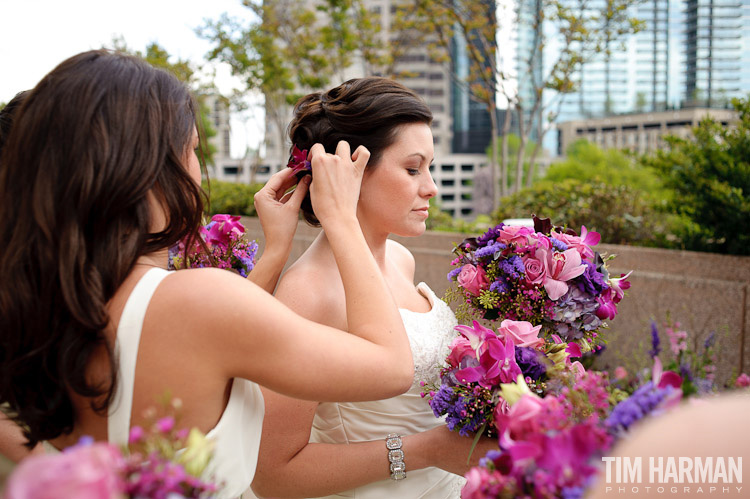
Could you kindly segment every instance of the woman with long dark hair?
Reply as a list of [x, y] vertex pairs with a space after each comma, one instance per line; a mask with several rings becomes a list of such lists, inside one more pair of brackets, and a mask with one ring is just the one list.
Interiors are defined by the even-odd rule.
[[[19, 110], [3, 152], [0, 174], [0, 404], [7, 404], [15, 421], [24, 427], [29, 447], [41, 442], [60, 450], [86, 435], [120, 444], [126, 443], [129, 428], [144, 421], [143, 412], [167, 391], [182, 400], [181, 423], [204, 431], [216, 441], [213, 469], [226, 497], [241, 495], [254, 475], [264, 405], [256, 382], [286, 395], [317, 400], [360, 400], [392, 396], [407, 389], [411, 379], [411, 356], [399, 313], [356, 220], [357, 199], [368, 151], [341, 142], [328, 154], [318, 148], [309, 157], [316, 177], [309, 187], [315, 195], [314, 209], [329, 237], [343, 280], [349, 333], [305, 319], [244, 278], [219, 269], [166, 270], [168, 248], [185, 237], [196, 237], [203, 209], [195, 105], [187, 88], [171, 75], [131, 56], [101, 50], [82, 53], [63, 61], [30, 92]], [[292, 195], [283, 194], [295, 181], [287, 170], [274, 176], [256, 199], [266, 233], [266, 248], [255, 275], [271, 290], [288, 254], [302, 196], [308, 191], [303, 182]]]

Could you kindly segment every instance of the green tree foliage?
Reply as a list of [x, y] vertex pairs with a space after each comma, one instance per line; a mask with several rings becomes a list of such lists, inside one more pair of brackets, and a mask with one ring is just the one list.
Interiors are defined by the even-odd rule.
[[584, 139], [580, 139], [569, 146], [566, 152], [566, 158], [562, 161], [551, 164], [545, 173], [544, 180], [551, 182], [561, 182], [567, 179], [576, 179], [582, 181], [595, 181], [614, 186], [625, 185], [650, 197], [655, 201], [665, 198], [669, 195], [664, 189], [660, 178], [653, 170], [643, 165], [637, 157], [627, 152], [615, 149], [602, 150], [599, 146]]
[[206, 85], [201, 83], [198, 76], [202, 68], [188, 60], [172, 57], [166, 49], [154, 42], [150, 43], [144, 52], [130, 48], [122, 37], [112, 39], [112, 48], [118, 51], [139, 57], [155, 67], [163, 69], [171, 73], [191, 88], [200, 107], [199, 112], [199, 118], [203, 134], [206, 140], [203, 149], [202, 162], [205, 169], [205, 163], [211, 163], [216, 149], [208, 140], [217, 134], [209, 117], [211, 112], [206, 103], [207, 94], [218, 95], [218, 91], [212, 84]]
[[249, 9], [249, 20], [231, 18], [225, 14], [217, 20], [210, 20], [197, 31], [198, 35], [212, 43], [214, 47], [208, 54], [209, 59], [222, 61], [228, 63], [234, 75], [243, 80], [246, 91], [258, 90], [264, 95], [266, 115], [275, 128], [275, 152], [283, 153], [289, 107], [305, 93], [326, 87], [334, 76], [341, 78], [343, 71], [361, 57], [367, 62], [379, 63], [378, 36], [379, 24], [373, 24], [361, 0], [319, 0], [312, 8], [296, 0], [244, 0], [243, 5]]
[[570, 227], [579, 233], [582, 225], [601, 234], [604, 242], [611, 244], [631, 244], [649, 246], [669, 246], [673, 244], [669, 240], [668, 217], [654, 209], [651, 202], [638, 190], [624, 184], [612, 185], [599, 181], [583, 180], [569, 178], [553, 182], [544, 180], [503, 199], [494, 214], [495, 224], [507, 218], [529, 218], [533, 215], [543, 218], [550, 218], [553, 224]]
[[204, 181], [203, 185], [203, 189], [209, 193], [210, 201], [210, 206], [206, 207], [207, 215], [220, 214], [225, 214], [251, 216], [258, 216], [254, 206], [254, 196], [264, 185], [259, 183], [253, 184], [245, 184], [212, 180], [210, 183]]
[[646, 159], [647, 163], [663, 176], [666, 186], [673, 190], [674, 196], [669, 205], [670, 210], [685, 216], [689, 221], [681, 227], [679, 235], [688, 249], [744, 255], [750, 255], [750, 99], [734, 99], [733, 104], [739, 115], [738, 122], [727, 127], [707, 116], [694, 130], [694, 138], [686, 139], [675, 137], [667, 137], [668, 148]]

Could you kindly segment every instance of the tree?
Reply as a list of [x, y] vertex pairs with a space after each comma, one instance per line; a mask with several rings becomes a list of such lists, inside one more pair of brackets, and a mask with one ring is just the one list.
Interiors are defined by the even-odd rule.
[[[493, 137], [491, 163], [495, 207], [501, 195], [507, 194], [512, 188], [507, 184], [509, 155], [507, 137], [511, 124], [510, 113], [506, 113], [502, 134], [496, 120], [497, 96], [501, 95], [517, 118], [520, 141], [519, 149], [524, 151], [534, 133], [536, 142], [525, 176], [528, 186], [534, 177], [536, 160], [548, 126], [558, 115], [562, 96], [576, 90], [576, 73], [582, 64], [602, 54], [607, 58], [615, 43], [626, 35], [640, 30], [643, 24], [629, 15], [630, 0], [606, 0], [595, 4], [587, 0], [536, 0], [519, 3], [512, 22], [519, 31], [529, 35], [526, 54], [519, 58], [518, 74], [498, 64], [497, 32], [499, 28], [498, 19], [512, 19], [510, 15], [496, 16], [493, 9], [495, 2], [488, 0], [416, 0], [422, 17], [412, 25], [433, 33], [444, 53], [450, 54], [454, 35], [459, 34], [465, 38], [471, 71], [465, 81], [476, 100], [485, 104], [490, 114]], [[524, 165], [523, 155], [516, 157], [514, 190], [521, 190]], [[496, 144], [499, 136], [502, 154], [499, 162]], [[556, 44], [554, 56], [546, 48]]]
[[726, 126], [709, 117], [704, 118], [694, 130], [694, 138], [667, 137], [668, 149], [659, 151], [646, 159], [646, 163], [662, 175], [666, 185], [674, 191], [674, 197], [669, 206], [675, 212], [685, 215], [692, 223], [682, 228], [681, 236], [687, 249], [691, 249], [743, 255], [750, 255], [750, 99], [733, 99], [732, 104], [738, 113], [738, 122]]
[[173, 61], [173, 57], [165, 49], [155, 42], [150, 43], [144, 52], [129, 48], [123, 37], [115, 37], [112, 42], [112, 48], [117, 51], [140, 57], [153, 66], [168, 71], [190, 87], [196, 97], [199, 108], [199, 117], [202, 130], [206, 140], [203, 159], [204, 163], [211, 163], [215, 152], [215, 147], [209, 143], [209, 139], [217, 134], [209, 117], [211, 112], [206, 103], [207, 94], [217, 95], [219, 99], [227, 99], [219, 95], [213, 83], [206, 84], [201, 82], [199, 75], [203, 69], [190, 61], [179, 58]]
[[275, 154], [283, 158], [289, 109], [302, 94], [327, 86], [333, 77], [343, 78], [344, 70], [359, 59], [365, 64], [382, 64], [378, 35], [379, 25], [373, 24], [361, 0], [320, 0], [312, 10], [296, 0], [243, 0], [243, 5], [250, 10], [250, 20], [246, 22], [223, 15], [219, 20], [209, 21], [197, 31], [198, 35], [215, 45], [208, 55], [209, 59], [228, 62], [233, 75], [240, 77], [244, 84], [243, 92], [257, 90], [264, 95], [266, 116], [276, 129]]

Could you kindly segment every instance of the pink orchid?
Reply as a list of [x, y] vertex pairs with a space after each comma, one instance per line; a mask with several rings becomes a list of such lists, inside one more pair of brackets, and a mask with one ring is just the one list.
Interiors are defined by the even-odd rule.
[[632, 270], [626, 274], [621, 274], [620, 278], [609, 278], [609, 285], [613, 292], [614, 293], [612, 299], [613, 303], [619, 303], [624, 296], [624, 291], [631, 287], [631, 283], [627, 281], [628, 277], [632, 274]]
[[216, 245], [226, 249], [230, 243], [230, 239], [232, 234], [240, 235], [244, 234], [245, 230], [244, 226], [240, 223], [241, 216], [235, 216], [222, 214], [218, 214], [213, 216], [210, 223], [200, 229], [208, 245]]
[[569, 249], [561, 253], [557, 252], [549, 252], [543, 249], [537, 249], [537, 253], [541, 253], [540, 259], [544, 262], [545, 266], [546, 275], [544, 279], [544, 286], [550, 299], [555, 302], [568, 291], [568, 281], [580, 275], [584, 272], [586, 267], [582, 263], [580, 254], [574, 249]]
[[494, 335], [484, 342], [485, 349], [479, 356], [479, 365], [458, 370], [454, 374], [457, 380], [462, 383], [476, 382], [487, 388], [495, 387], [499, 383], [509, 383], [515, 381], [518, 375], [522, 373], [515, 360], [515, 347], [512, 341], [504, 342]]
[[473, 296], [479, 296], [480, 292], [488, 288], [489, 284], [484, 269], [480, 266], [476, 267], [470, 264], [467, 264], [462, 267], [457, 279], [458, 284]]
[[536, 348], [544, 344], [544, 340], [538, 336], [542, 326], [532, 326], [531, 322], [523, 321], [515, 321], [507, 319], [502, 321], [498, 330], [498, 335], [504, 339], [512, 341], [515, 346]]
[[582, 225], [581, 236], [576, 236], [560, 232], [552, 231], [552, 236], [566, 244], [570, 248], [576, 249], [582, 257], [591, 260], [594, 258], [595, 254], [591, 247], [598, 245], [601, 240], [601, 236], [598, 232], [592, 231], [588, 231], [586, 227]]
[[487, 341], [497, 337], [494, 331], [483, 326], [475, 320], [472, 326], [459, 325], [454, 328], [457, 331], [467, 339], [469, 340], [470, 346], [476, 353], [477, 359], [486, 349], [485, 344]]
[[583, 365], [579, 361], [575, 361], [571, 363], [571, 368], [574, 373], [575, 373], [575, 377], [576, 381], [578, 381], [583, 378], [583, 377], [586, 373], [586, 371]]
[[614, 297], [614, 293], [611, 288], [607, 288], [600, 295], [595, 298], [599, 306], [595, 312], [597, 317], [603, 320], [610, 319], [614, 319], [617, 313], [617, 307], [613, 298]]
[[292, 153], [289, 161], [287, 167], [292, 169], [292, 170], [295, 175], [300, 172], [309, 171], [312, 169], [310, 161], [307, 160], [308, 154], [308, 150], [302, 150], [298, 149], [296, 145], [293, 145]]
[[574, 342], [569, 342], [565, 350], [569, 357], [578, 358], [582, 357], [582, 352], [580, 347], [581, 346]]

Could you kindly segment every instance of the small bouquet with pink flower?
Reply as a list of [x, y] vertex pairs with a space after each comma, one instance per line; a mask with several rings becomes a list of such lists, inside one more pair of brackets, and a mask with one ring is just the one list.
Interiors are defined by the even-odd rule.
[[8, 479], [5, 495], [6, 499], [51, 498], [86, 498], [107, 499], [140, 498], [165, 499], [172, 497], [191, 498], [213, 497], [219, 489], [218, 485], [203, 478], [213, 454], [213, 443], [195, 428], [191, 430], [177, 429], [175, 416], [170, 415], [158, 418], [153, 417], [153, 423], [146, 429], [136, 426], [131, 429], [128, 448], [121, 448], [106, 442], [95, 442], [89, 437], [84, 437], [75, 445], [58, 454], [46, 454], [30, 456], [19, 464]]
[[560, 379], [581, 377], [585, 372], [583, 365], [574, 359], [582, 355], [580, 347], [574, 343], [565, 344], [558, 338], [547, 340], [539, 336], [541, 328], [526, 321], [516, 321], [505, 319], [496, 332], [474, 321], [472, 327], [460, 325], [455, 328], [461, 334], [453, 342], [440, 374], [440, 383], [435, 385], [423, 384], [424, 392], [436, 417], [445, 417], [447, 428], [466, 436], [470, 434], [496, 436], [499, 430], [498, 421], [510, 408], [501, 388], [519, 383], [535, 394], [541, 395], [559, 390], [561, 385]]
[[212, 216], [211, 222], [200, 228], [201, 241], [181, 241], [169, 250], [169, 269], [174, 270], [189, 268], [215, 267], [232, 271], [246, 278], [254, 267], [258, 246], [256, 242], [247, 240], [245, 236], [245, 228], [240, 222], [240, 217], [222, 214]]
[[455, 267], [448, 275], [448, 279], [457, 284], [457, 288], [451, 288], [446, 295], [448, 302], [459, 302], [456, 313], [460, 320], [479, 318], [491, 321], [507, 319], [540, 325], [543, 336], [555, 335], [567, 343], [576, 342], [585, 354], [598, 344], [598, 331], [607, 325], [602, 321], [614, 318], [617, 313], [617, 306], [630, 286], [627, 275], [610, 277], [604, 258], [591, 248], [600, 242], [600, 234], [582, 227], [580, 236], [571, 230], [552, 226], [548, 219], [534, 218], [535, 228], [499, 224], [478, 237], [466, 239], [453, 250], [457, 257], [450, 263]]

